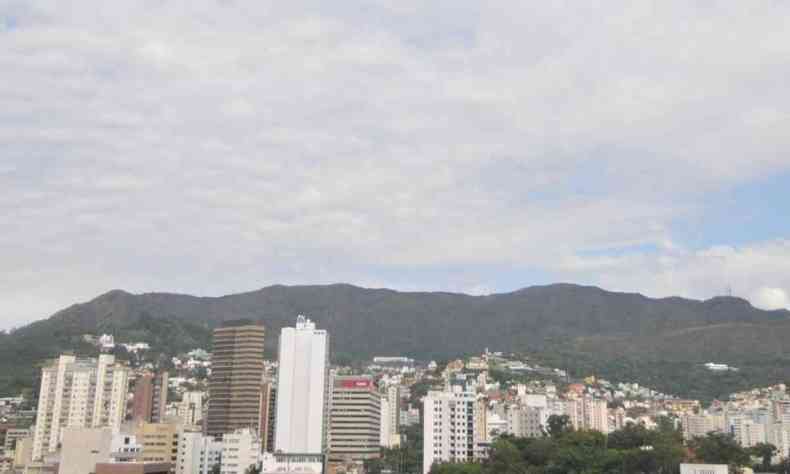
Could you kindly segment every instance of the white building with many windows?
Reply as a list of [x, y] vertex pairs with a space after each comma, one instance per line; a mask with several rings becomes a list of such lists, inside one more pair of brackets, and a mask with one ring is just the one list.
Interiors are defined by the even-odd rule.
[[192, 432], [184, 431], [179, 434], [178, 453], [176, 468], [176, 474], [209, 474], [215, 465], [221, 464], [223, 445], [222, 441], [217, 440], [213, 437], [205, 436], [199, 432]]
[[249, 429], [245, 428], [223, 435], [222, 441], [221, 468], [221, 474], [245, 474], [248, 469], [252, 466], [258, 466], [261, 453], [261, 443], [257, 433]]
[[71, 355], [63, 355], [42, 369], [42, 376], [32, 454], [33, 461], [41, 461], [44, 456], [56, 452], [62, 439], [62, 430], [67, 427], [85, 427], [89, 428], [108, 427], [118, 430], [125, 416], [127, 395], [129, 382], [129, 368], [116, 362], [114, 356], [103, 354], [96, 359], [79, 359]]
[[460, 387], [453, 387], [453, 391], [442, 392], [436, 391], [430, 391], [424, 399], [424, 457], [423, 472], [427, 474], [434, 463], [451, 462], [468, 462], [481, 459], [485, 456], [483, 449], [475, 440], [480, 437], [478, 431], [486, 428], [478, 426], [476, 412], [479, 408], [476, 394], [462, 391]]
[[275, 450], [284, 453], [317, 454], [323, 453], [326, 449], [329, 394], [330, 387], [328, 370], [329, 336], [326, 330], [318, 330], [313, 322], [300, 315], [297, 319], [296, 327], [282, 328], [279, 344], [279, 358], [275, 431]]

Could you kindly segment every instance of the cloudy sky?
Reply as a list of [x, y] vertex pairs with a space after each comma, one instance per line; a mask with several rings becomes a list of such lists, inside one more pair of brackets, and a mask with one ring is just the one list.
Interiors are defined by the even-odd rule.
[[235, 0], [66, 1], [0, 0], [0, 328], [17, 326], [114, 288], [218, 295], [278, 284], [349, 282], [365, 286], [489, 293], [560, 281], [594, 284], [613, 290], [707, 298], [731, 291], [764, 308], [790, 307], [790, 1], [573, 2], [374, 0], [272, 2]]

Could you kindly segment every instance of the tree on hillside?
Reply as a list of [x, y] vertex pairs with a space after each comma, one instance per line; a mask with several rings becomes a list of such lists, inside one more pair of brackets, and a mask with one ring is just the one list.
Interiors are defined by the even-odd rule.
[[703, 437], [695, 437], [689, 443], [689, 447], [693, 452], [696, 459], [704, 463], [713, 464], [726, 464], [738, 468], [749, 464], [750, 460], [750, 456], [746, 449], [740, 446], [731, 434], [719, 433], [712, 432]]
[[522, 456], [518, 448], [505, 437], [496, 441], [492, 446], [489, 458], [485, 464], [486, 472], [506, 474], [526, 474], [528, 466], [523, 460]]
[[547, 434], [553, 438], [558, 438], [568, 432], [573, 431], [573, 429], [569, 415], [552, 415], [548, 418], [547, 425]]
[[771, 465], [771, 461], [773, 457], [779, 450], [773, 444], [767, 443], [758, 443], [749, 449], [749, 453], [754, 456], [761, 458], [761, 464], [760, 469], [764, 472], [769, 471]]
[[429, 474], [482, 474], [483, 470], [481, 465], [477, 463], [434, 463], [429, 472]]

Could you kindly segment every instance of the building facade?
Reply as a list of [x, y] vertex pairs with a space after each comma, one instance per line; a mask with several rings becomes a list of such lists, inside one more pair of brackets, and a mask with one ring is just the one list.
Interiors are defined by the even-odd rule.
[[224, 435], [222, 441], [221, 470], [221, 474], [245, 474], [248, 469], [252, 466], [257, 466], [261, 451], [260, 439], [257, 432], [250, 429], [245, 428]]
[[480, 445], [474, 441], [479, 438], [478, 430], [486, 428], [475, 425], [477, 405], [475, 393], [461, 391], [460, 387], [453, 387], [453, 391], [440, 392], [431, 390], [424, 399], [423, 454], [423, 473], [427, 474], [434, 463], [451, 462], [470, 462], [482, 459], [485, 455]]
[[34, 436], [32, 457], [34, 461], [40, 461], [44, 456], [55, 452], [61, 439], [62, 429], [68, 427], [104, 427], [119, 428], [125, 416], [129, 377], [129, 368], [116, 363], [114, 356], [102, 354], [96, 359], [79, 359], [71, 355], [63, 355], [42, 369], [42, 378], [39, 396], [37, 421]]
[[366, 460], [380, 458], [381, 400], [372, 378], [363, 376], [334, 377], [329, 422], [329, 460], [335, 462], [361, 463]]
[[199, 432], [182, 431], [180, 435], [178, 455], [176, 465], [176, 474], [210, 474], [215, 465], [221, 465], [221, 458], [223, 446], [222, 441], [219, 441], [212, 437], [206, 436]]
[[135, 433], [138, 442], [142, 447], [142, 461], [150, 463], [169, 463], [175, 466], [178, 457], [179, 425], [171, 423], [144, 423], [137, 426]]
[[223, 327], [215, 329], [213, 335], [212, 370], [209, 383], [209, 404], [206, 431], [210, 436], [218, 436], [243, 428], [249, 428], [258, 433], [260, 421], [261, 393], [264, 370], [264, 340], [265, 330], [262, 325], [244, 325]]
[[177, 404], [176, 409], [177, 417], [184, 426], [199, 426], [203, 418], [203, 392], [197, 391], [188, 391], [183, 393], [182, 400]]
[[143, 373], [135, 382], [133, 398], [132, 419], [139, 422], [159, 423], [164, 421], [168, 397], [168, 385], [169, 377], [168, 372], [164, 371], [158, 374], [147, 372]]
[[324, 452], [326, 447], [329, 392], [328, 360], [329, 350], [329, 336], [326, 330], [318, 330], [313, 322], [300, 315], [294, 328], [282, 328], [279, 345], [279, 358], [275, 431], [275, 450], [284, 453], [316, 454]]
[[262, 446], [262, 452], [273, 452], [274, 448], [274, 427], [276, 411], [276, 401], [277, 389], [271, 381], [265, 381], [262, 387], [261, 408], [260, 437]]

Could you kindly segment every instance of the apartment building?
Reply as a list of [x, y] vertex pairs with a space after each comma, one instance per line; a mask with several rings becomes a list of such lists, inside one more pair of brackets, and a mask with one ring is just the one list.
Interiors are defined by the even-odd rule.
[[222, 441], [219, 441], [212, 437], [206, 436], [199, 432], [182, 431], [180, 434], [178, 455], [176, 465], [176, 474], [210, 474], [215, 465], [221, 465], [221, 458], [223, 447]]
[[572, 425], [576, 430], [592, 430], [607, 433], [611, 431], [608, 418], [608, 409], [606, 400], [587, 397], [583, 397], [566, 401], [566, 413], [569, 417]]
[[84, 359], [69, 355], [63, 355], [43, 368], [38, 407], [38, 416], [34, 434], [32, 457], [34, 461], [41, 461], [44, 456], [56, 452], [62, 436], [62, 429], [68, 427], [104, 427], [119, 428], [125, 416], [129, 377], [129, 368], [116, 362], [114, 356], [104, 354], [95, 359]]
[[150, 372], [144, 372], [136, 380], [134, 385], [132, 415], [133, 420], [140, 422], [156, 423], [160, 423], [164, 421], [168, 397], [168, 388], [169, 374], [165, 371], [158, 374], [154, 374]]
[[224, 435], [222, 441], [221, 470], [221, 474], [244, 474], [250, 466], [257, 466], [261, 452], [261, 448], [260, 439], [257, 432], [250, 429], [241, 429]]
[[178, 418], [182, 425], [187, 426], [198, 426], [199, 422], [203, 419], [203, 392], [197, 391], [188, 391], [183, 393], [182, 399], [176, 406], [176, 413]]
[[441, 392], [437, 391], [430, 391], [424, 399], [424, 454], [423, 473], [427, 474], [435, 462], [467, 462], [482, 459], [485, 455], [479, 444], [474, 441], [479, 438], [478, 431], [486, 428], [479, 426], [475, 423], [478, 404], [474, 393], [462, 391], [461, 387], [453, 387], [452, 391]]
[[136, 427], [135, 434], [138, 442], [142, 447], [142, 462], [155, 463], [169, 463], [173, 466], [176, 465], [178, 454], [179, 430], [179, 425], [172, 423], [143, 423]]

